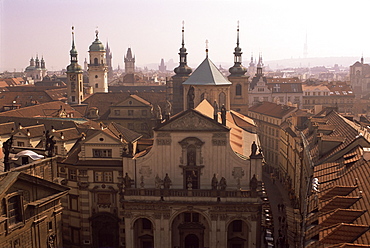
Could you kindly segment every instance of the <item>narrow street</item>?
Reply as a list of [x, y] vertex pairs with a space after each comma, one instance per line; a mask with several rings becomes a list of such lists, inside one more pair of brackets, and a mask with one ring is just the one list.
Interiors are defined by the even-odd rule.
[[296, 247], [294, 242], [296, 229], [294, 219], [294, 213], [293, 208], [290, 201], [288, 193], [284, 188], [278, 179], [272, 179], [268, 173], [264, 172], [263, 176], [263, 180], [268, 197], [270, 202], [273, 219], [274, 233], [274, 241], [275, 247], [280, 248], [292, 248]]

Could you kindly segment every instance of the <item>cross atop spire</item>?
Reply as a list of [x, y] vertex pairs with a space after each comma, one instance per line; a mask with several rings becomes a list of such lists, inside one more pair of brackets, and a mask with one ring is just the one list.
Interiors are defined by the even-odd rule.
[[237, 23], [237, 46], [239, 46], [239, 20]]
[[182, 21], [182, 45], [184, 48], [184, 21]]
[[208, 42], [209, 44], [208, 40], [205, 41], [206, 45], [206, 57], [208, 57]]

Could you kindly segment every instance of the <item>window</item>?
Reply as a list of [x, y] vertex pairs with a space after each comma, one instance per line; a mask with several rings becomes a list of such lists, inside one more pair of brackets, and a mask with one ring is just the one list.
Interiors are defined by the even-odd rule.
[[94, 65], [98, 65], [98, 59], [96, 58], [94, 58]]
[[133, 130], [134, 130], [134, 124], [132, 123], [128, 123], [128, 129]]
[[143, 116], [147, 116], [147, 110], [143, 110], [141, 111], [142, 115]]
[[241, 96], [242, 94], [242, 86], [239, 84], [237, 84], [236, 87], [236, 96]]
[[71, 96], [72, 103], [73, 102], [75, 102], [75, 96]]
[[236, 220], [232, 222], [233, 227], [231, 228], [233, 228], [233, 232], [242, 232], [242, 221], [240, 220]]
[[264, 88], [258, 88], [259, 93], [260, 92], [264, 92]]
[[77, 173], [75, 169], [70, 169], [72, 168], [68, 169], [69, 177], [70, 180], [76, 181], [77, 179]]
[[142, 221], [142, 227], [144, 230], [148, 230], [152, 229], [152, 225], [151, 221], [145, 218], [143, 218]]
[[95, 85], [95, 88], [98, 88], [99, 86], [97, 82]]
[[98, 75], [95, 75], [95, 78], [98, 78]]
[[24, 142], [19, 142], [18, 140], [17, 145], [17, 146], [22, 147], [26, 146], [25, 145]]
[[134, 111], [132, 110], [128, 110], [128, 116], [133, 116], [134, 115]]
[[69, 198], [69, 209], [73, 211], [78, 211], [78, 196], [74, 195], [71, 195], [70, 193]]
[[111, 158], [112, 156], [112, 149], [93, 149], [93, 157], [96, 158]]
[[119, 116], [120, 114], [120, 110], [114, 110], [114, 114], [115, 116]]
[[113, 175], [111, 171], [101, 172], [103, 171], [96, 171], [95, 174], [95, 182], [112, 182], [113, 180]]
[[189, 212], [185, 212], [184, 215], [184, 222], [199, 222], [199, 213]]
[[23, 223], [23, 218], [22, 203], [21, 194], [17, 193], [11, 195], [10, 196], [7, 201], [7, 211], [8, 223], [9, 227], [11, 227], [17, 224], [22, 223]]
[[51, 221], [49, 222], [48, 223], [48, 230], [51, 231], [53, 230], [53, 222]]
[[222, 91], [219, 95], [219, 102], [220, 106], [225, 105], [226, 105], [226, 94], [223, 92]]

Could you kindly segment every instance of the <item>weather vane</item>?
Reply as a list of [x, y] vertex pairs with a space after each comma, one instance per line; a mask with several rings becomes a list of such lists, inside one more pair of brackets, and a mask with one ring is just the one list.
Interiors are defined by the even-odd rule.
[[205, 41], [206, 45], [206, 55], [208, 58], [208, 42], [209, 44], [208, 40]]
[[98, 35], [99, 31], [98, 30], [98, 26], [96, 26], [96, 32], [95, 30], [96, 35], [96, 39], [98, 39]]

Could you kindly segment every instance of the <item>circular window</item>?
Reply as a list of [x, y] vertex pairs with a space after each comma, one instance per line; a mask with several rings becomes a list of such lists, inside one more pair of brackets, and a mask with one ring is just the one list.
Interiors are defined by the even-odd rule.
[[129, 101], [129, 105], [132, 105], [132, 101]]
[[95, 78], [98, 78], [98, 75], [95, 75]]
[[100, 141], [104, 141], [104, 138], [99, 138]]

